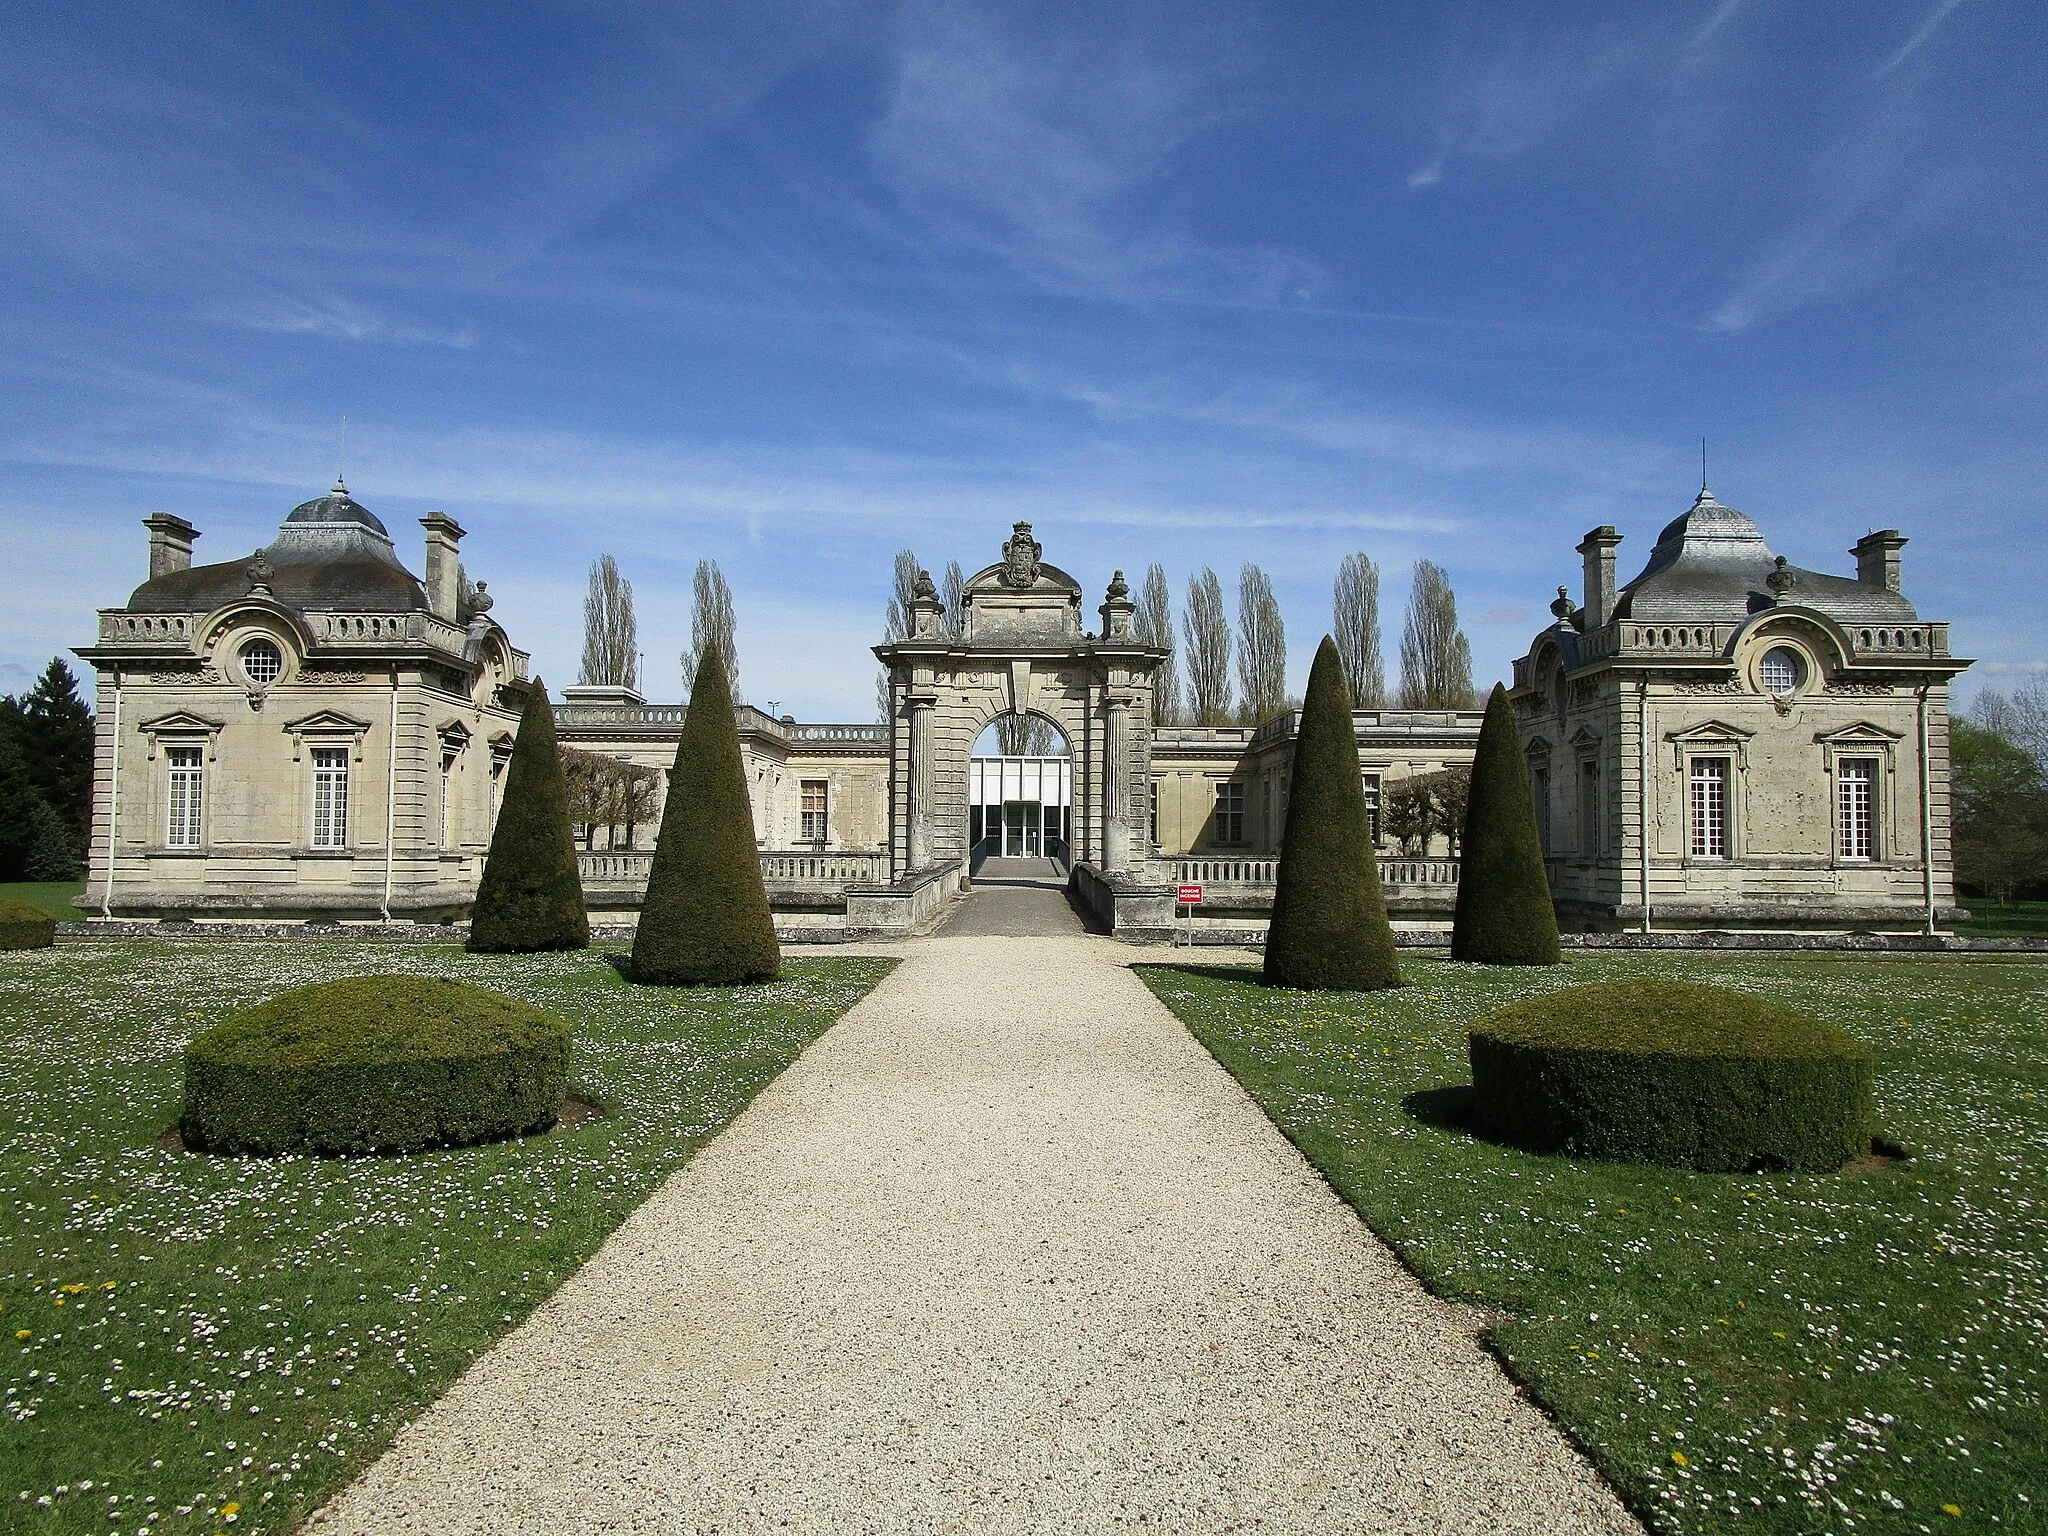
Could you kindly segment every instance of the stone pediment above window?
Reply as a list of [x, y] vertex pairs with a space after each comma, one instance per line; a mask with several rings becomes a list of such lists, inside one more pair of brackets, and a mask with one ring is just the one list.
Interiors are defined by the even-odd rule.
[[1676, 731], [1666, 732], [1665, 739], [1672, 744], [1675, 766], [1682, 768], [1686, 756], [1719, 749], [1734, 756], [1739, 767], [1746, 767], [1746, 747], [1754, 732], [1717, 720], [1710, 720]]
[[188, 711], [180, 710], [142, 722], [136, 728], [149, 739], [148, 757], [155, 758], [160, 738], [189, 741], [198, 738], [205, 738], [208, 761], [217, 758], [218, 736], [225, 722]]
[[471, 738], [472, 732], [458, 719], [450, 716], [436, 727], [437, 734], [444, 747], [449, 750], [459, 752], [467, 745]]
[[337, 710], [323, 709], [284, 724], [283, 729], [292, 739], [294, 761], [301, 759], [304, 742], [309, 738], [331, 743], [346, 739], [350, 745], [352, 759], [362, 761], [363, 740], [370, 727], [369, 722]]
[[1830, 731], [1815, 733], [1815, 743], [1840, 747], [1852, 747], [1857, 745], [1888, 746], [1902, 739], [1903, 733], [1890, 730], [1867, 721], [1859, 721]]
[[495, 766], [501, 766], [508, 761], [514, 750], [516, 740], [511, 733], [502, 730], [493, 734], [488, 740], [493, 760]]
[[1552, 750], [1552, 744], [1547, 736], [1537, 735], [1528, 742], [1524, 749], [1525, 756], [1532, 761], [1547, 759]]
[[1569, 738], [1568, 743], [1571, 747], [1581, 750], [1596, 749], [1602, 744], [1604, 738], [1600, 734], [1585, 726], [1580, 726]]

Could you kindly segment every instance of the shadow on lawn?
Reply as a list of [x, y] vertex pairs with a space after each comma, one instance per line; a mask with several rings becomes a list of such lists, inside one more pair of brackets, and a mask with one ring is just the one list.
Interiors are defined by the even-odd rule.
[[1477, 1127], [1473, 1087], [1469, 1084], [1456, 1084], [1414, 1091], [1404, 1096], [1399, 1106], [1411, 1119], [1441, 1129], [1455, 1131], [1483, 1141]]

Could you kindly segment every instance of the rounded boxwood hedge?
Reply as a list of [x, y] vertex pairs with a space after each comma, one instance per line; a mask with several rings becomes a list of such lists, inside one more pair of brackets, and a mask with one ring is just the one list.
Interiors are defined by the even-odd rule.
[[1529, 1150], [1720, 1171], [1833, 1171], [1870, 1150], [1874, 1127], [1873, 1062], [1868, 1047], [1842, 1031], [1763, 999], [1720, 988], [1678, 981], [1623, 981], [1566, 989], [1498, 1008], [1474, 1022], [1469, 1039], [1476, 1117], [1482, 1133]]
[[474, 1142], [548, 1128], [557, 1118], [567, 1090], [568, 1028], [562, 1019], [517, 1000], [466, 984], [428, 978], [380, 976], [323, 982], [288, 992], [240, 1012], [193, 1040], [185, 1051], [185, 1101], [179, 1129], [188, 1148], [234, 1154], [399, 1152]]
[[55, 920], [36, 907], [13, 898], [0, 897], [0, 950], [19, 950], [51, 947], [54, 942]]

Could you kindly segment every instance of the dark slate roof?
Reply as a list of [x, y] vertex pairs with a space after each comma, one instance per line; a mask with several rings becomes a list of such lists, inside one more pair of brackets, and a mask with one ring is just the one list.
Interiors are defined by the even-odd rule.
[[[1777, 561], [1754, 521], [1736, 509], [1720, 505], [1704, 487], [1691, 508], [1664, 528], [1644, 570], [1623, 588], [1617, 598], [1616, 615], [1640, 622], [1738, 622], [1775, 601], [1767, 580]], [[1795, 583], [1787, 598], [1790, 603], [1815, 609], [1845, 624], [1910, 622], [1918, 618], [1914, 606], [1900, 594], [1876, 585], [1788, 566]]]
[[285, 520], [285, 525], [313, 523], [325, 524], [352, 523], [367, 529], [388, 543], [388, 531], [378, 518], [350, 497], [344, 484], [339, 480], [327, 495], [304, 502], [293, 509]]
[[[263, 554], [271, 566], [270, 594], [283, 605], [302, 611], [335, 610], [377, 612], [426, 611], [428, 604], [423, 584], [401, 564], [382, 522], [350, 497], [339, 480], [331, 493], [295, 507]], [[206, 612], [249, 594], [254, 584], [249, 568], [252, 556], [168, 573], [145, 582], [132, 593], [126, 608], [133, 612]]]

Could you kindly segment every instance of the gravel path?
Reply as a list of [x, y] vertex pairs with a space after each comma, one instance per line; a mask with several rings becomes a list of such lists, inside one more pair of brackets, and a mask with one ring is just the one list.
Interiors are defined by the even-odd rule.
[[973, 879], [972, 890], [938, 929], [942, 937], [1078, 937], [1085, 932], [1084, 924], [1065, 893], [1065, 881], [1052, 861], [1045, 858], [989, 858]]
[[1127, 968], [1133, 952], [1102, 938], [926, 940], [897, 948], [906, 962], [621, 1226], [597, 1257], [454, 1386], [310, 1527], [335, 1532], [1089, 1532], [1618, 1532], [1638, 1529], [1547, 1420], [1514, 1392], [1453, 1310], [1428, 1297]]

